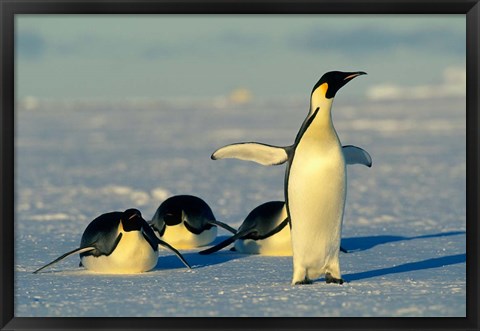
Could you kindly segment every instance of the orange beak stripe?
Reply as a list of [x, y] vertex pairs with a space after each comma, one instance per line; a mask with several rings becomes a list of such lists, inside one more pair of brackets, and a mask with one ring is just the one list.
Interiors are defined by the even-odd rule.
[[346, 80], [354, 78], [360, 75], [357, 73], [350, 75], [344, 78], [344, 80]]

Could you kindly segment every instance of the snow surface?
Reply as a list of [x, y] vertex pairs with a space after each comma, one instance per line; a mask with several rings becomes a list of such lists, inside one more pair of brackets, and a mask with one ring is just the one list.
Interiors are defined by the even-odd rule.
[[[291, 286], [292, 258], [244, 255], [226, 250], [207, 256], [197, 255], [197, 250], [181, 251], [194, 268], [188, 271], [169, 251], [162, 251], [157, 266], [153, 271], [136, 275], [100, 275], [78, 267], [79, 257], [72, 256], [39, 274], [31, 274], [34, 270], [77, 246], [84, 229], [91, 220], [102, 213], [136, 207], [149, 220], [162, 200], [174, 194], [194, 194], [208, 201], [218, 219], [236, 227], [255, 206], [270, 200], [283, 200], [283, 183], [285, 166], [267, 167], [235, 160], [211, 161], [210, 154], [218, 147], [237, 141], [258, 141], [270, 144], [286, 145], [292, 142], [307, 112], [308, 99], [259, 100], [243, 105], [196, 100], [159, 101], [139, 100], [112, 103], [96, 101], [57, 102], [45, 100], [28, 109], [19, 107], [16, 114], [15, 157], [15, 313], [17, 317], [40, 316], [413, 316], [466, 316], [466, 121], [464, 99], [389, 101], [352, 100], [340, 95], [333, 105], [334, 122], [342, 143], [360, 146], [372, 155], [374, 167], [349, 166], [347, 202], [341, 245], [353, 252], [339, 256], [345, 285], [327, 284], [321, 279], [311, 285]], [[221, 229], [217, 243], [228, 235]]]

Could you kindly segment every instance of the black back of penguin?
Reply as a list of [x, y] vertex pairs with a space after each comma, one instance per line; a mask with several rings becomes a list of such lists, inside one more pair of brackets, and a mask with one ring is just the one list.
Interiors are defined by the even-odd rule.
[[91, 255], [96, 256], [104, 255], [110, 253], [114, 247], [114, 244], [118, 237], [117, 230], [121, 218], [123, 214], [123, 212], [114, 211], [100, 215], [89, 224], [82, 235], [80, 247], [95, 246], [95, 250], [87, 252], [81, 253], [80, 257]]
[[185, 225], [192, 233], [199, 233], [204, 230], [212, 228], [214, 226], [208, 222], [216, 220], [212, 211], [208, 204], [203, 200], [195, 196], [187, 195], [178, 195], [169, 198], [162, 203], [158, 208], [151, 222], [151, 224], [156, 231], [162, 236], [165, 231], [166, 226], [173, 226], [181, 223], [185, 220]]
[[[148, 224], [142, 217], [140, 212], [136, 209], [128, 209], [123, 212], [116, 211], [103, 214], [94, 219], [87, 227], [82, 235], [80, 247], [94, 246], [96, 248], [91, 251], [80, 253], [80, 257], [92, 255], [97, 257], [103, 255], [109, 255], [115, 248], [119, 240], [117, 231], [121, 222], [123, 230], [127, 232], [132, 231], [140, 231], [149, 228]], [[158, 245], [154, 243], [145, 236], [154, 251], [158, 251]]]
[[[274, 251], [278, 248], [283, 252], [279, 255], [285, 255], [284, 251], [285, 241], [284, 236], [274, 236], [283, 230], [288, 224], [288, 219], [283, 201], [271, 201], [262, 204], [253, 209], [247, 216], [240, 226], [237, 232], [232, 236], [218, 244], [205, 250], [199, 252], [199, 254], [204, 255], [210, 254], [223, 248], [236, 241], [236, 245], [245, 241], [252, 240], [255, 242], [250, 242], [246, 248], [243, 244], [234, 248], [238, 251], [244, 253], [276, 255]], [[272, 243], [268, 243], [268, 252], [262, 248], [266, 242], [260, 244], [263, 240], [267, 240]], [[288, 234], [287, 246], [290, 247], [289, 243], [290, 239]]]
[[274, 234], [277, 229], [285, 219], [280, 219], [279, 217], [284, 207], [284, 201], [271, 201], [260, 205], [255, 208], [249, 213], [244, 221], [239, 228], [237, 232], [241, 233], [246, 232], [245, 236], [239, 237], [242, 239], [259, 239], [267, 237]]

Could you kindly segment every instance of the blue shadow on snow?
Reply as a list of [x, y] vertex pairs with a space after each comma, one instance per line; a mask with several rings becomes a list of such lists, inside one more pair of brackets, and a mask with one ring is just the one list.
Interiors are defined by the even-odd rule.
[[386, 235], [374, 236], [342, 238], [341, 242], [341, 246], [349, 252], [361, 251], [369, 249], [379, 245], [393, 242], [402, 241], [412, 240], [417, 239], [422, 239], [442, 237], [465, 234], [465, 231], [454, 231], [450, 232], [447, 232], [435, 234], [424, 235], [411, 237]]
[[[226, 248], [217, 252], [207, 255], [201, 255], [197, 252], [203, 250], [211, 246], [213, 246], [221, 242], [230, 237], [231, 236], [219, 236], [209, 245], [204, 247], [200, 247], [194, 252], [190, 250], [186, 253], [180, 252], [185, 259], [193, 269], [203, 268], [204, 267], [224, 263], [233, 260], [248, 257], [248, 254], [243, 254], [230, 251]], [[171, 269], [185, 268], [185, 266], [175, 254], [168, 250], [170, 254], [165, 256], [161, 255], [159, 258], [154, 270]]]
[[382, 276], [390, 274], [400, 273], [421, 270], [426, 269], [437, 268], [449, 265], [457, 264], [466, 262], [466, 253], [441, 257], [428, 259], [421, 261], [407, 263], [397, 266], [374, 270], [356, 273], [345, 275], [343, 275], [343, 279], [348, 282], [353, 281]]

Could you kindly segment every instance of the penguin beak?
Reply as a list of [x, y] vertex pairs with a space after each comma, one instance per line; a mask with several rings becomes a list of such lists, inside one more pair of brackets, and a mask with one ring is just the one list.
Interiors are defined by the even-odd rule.
[[362, 75], [366, 75], [368, 73], [362, 71], [358, 72], [352, 73], [345, 77], [344, 79], [345, 81], [349, 81], [358, 76]]

